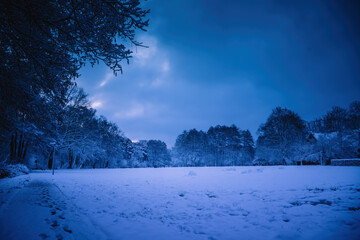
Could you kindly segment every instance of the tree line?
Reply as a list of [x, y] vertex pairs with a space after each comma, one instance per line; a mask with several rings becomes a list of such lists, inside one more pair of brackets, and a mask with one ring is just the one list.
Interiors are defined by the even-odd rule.
[[254, 157], [254, 141], [252, 135], [248, 130], [244, 131], [239, 130], [235, 125], [227, 126], [219, 126], [210, 127], [207, 132], [199, 131], [195, 129], [185, 131], [177, 137], [175, 145], [172, 151], [173, 161], [174, 165], [179, 166], [216, 166], [239, 165], [251, 165]]
[[33, 115], [37, 117], [32, 121], [26, 118], [19, 119], [13, 118], [14, 129], [2, 137], [8, 140], [2, 142], [1, 151], [1, 157], [6, 160], [8, 164], [16, 164], [21, 163], [29, 165], [34, 168], [50, 169], [54, 166], [56, 168], [97, 168], [120, 167], [161, 167], [170, 165], [170, 155], [165, 143], [158, 140], [141, 141], [137, 143], [133, 143], [129, 138], [125, 137], [117, 125], [109, 121], [104, 116], [97, 116], [96, 110], [91, 107], [86, 94], [83, 90], [74, 85], [68, 89], [63, 100], [63, 105], [58, 105], [57, 102], [47, 102]]
[[174, 166], [214, 166], [259, 165], [271, 165], [288, 164], [292, 165], [313, 164], [329, 164], [331, 159], [346, 158], [360, 158], [360, 101], [354, 101], [346, 108], [334, 107], [323, 116], [318, 119], [308, 122], [304, 121], [298, 114], [286, 108], [276, 107], [271, 113], [264, 124], [259, 127], [257, 131], [258, 137], [255, 143], [249, 131], [240, 130], [234, 125], [229, 127], [225, 126], [210, 127], [207, 132], [199, 131], [195, 129], [185, 131], [178, 136], [172, 153]]
[[[67, 90], [65, 106], [52, 105], [47, 104], [48, 108], [41, 115], [39, 111], [36, 124], [24, 121], [21, 126], [11, 133], [7, 146], [3, 144], [1, 155], [10, 163], [25, 163], [34, 168], [83, 168], [142, 167], [199, 166], [225, 166], [299, 164], [329, 164], [330, 159], [339, 158], [360, 158], [360, 101], [354, 101], [346, 108], [334, 107], [323, 116], [307, 123], [298, 114], [286, 108], [276, 107], [264, 123], [258, 129], [258, 137], [255, 142], [249, 130], [241, 130], [234, 125], [210, 127], [206, 132], [193, 129], [183, 132], [177, 137], [175, 145], [170, 152], [165, 143], [159, 140], [142, 140], [134, 143], [120, 131], [117, 125], [108, 121], [105, 117], [96, 115], [96, 111], [91, 108], [86, 95], [82, 89], [73, 86]], [[36, 126], [42, 126], [40, 131]]]

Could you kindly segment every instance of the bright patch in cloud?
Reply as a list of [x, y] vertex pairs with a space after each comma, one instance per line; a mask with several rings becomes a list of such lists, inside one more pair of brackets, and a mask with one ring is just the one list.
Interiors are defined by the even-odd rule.
[[159, 87], [164, 84], [164, 80], [160, 78], [159, 78], [155, 79], [155, 80], [151, 82], [151, 86], [154, 87]]
[[125, 113], [125, 117], [130, 118], [134, 118], [142, 116], [144, 113], [144, 107], [141, 105], [137, 105], [139, 106], [136, 106], [132, 108], [126, 112]]
[[95, 109], [100, 108], [104, 105], [103, 104], [102, 102], [98, 100], [98, 101], [93, 102], [91, 105], [91, 107]]
[[102, 87], [106, 85], [114, 76], [115, 75], [111, 72], [110, 72], [106, 73], [106, 74], [104, 78], [99, 85], [99, 87]]
[[150, 47], [148, 48], [137, 47], [136, 49], [132, 49], [133, 53], [133, 63], [128, 68], [132, 70], [137, 71], [141, 70], [142, 73], [147, 73], [145, 78], [144, 76], [140, 79], [134, 79], [139, 87], [144, 88], [156, 88], [163, 87], [168, 80], [172, 78], [168, 75], [170, 75], [173, 68], [170, 54], [165, 47], [160, 43], [156, 37], [148, 35], [139, 35], [139, 41], [145, 43], [143, 44]]
[[169, 71], [170, 69], [170, 65], [168, 60], [167, 60], [163, 63], [162, 68], [163, 72], [165, 72], [165, 73]]
[[147, 117], [153, 117], [157, 115], [162, 111], [164, 107], [161, 105], [153, 105], [155, 104], [149, 102], [141, 103], [134, 101], [127, 109], [121, 110], [115, 113], [114, 116], [115, 117], [119, 119], [131, 119]]
[[138, 104], [134, 104], [131, 108], [121, 112], [116, 113], [115, 116], [121, 119], [128, 119], [137, 118], [143, 116], [145, 112], [145, 107], [143, 105], [136, 103]]

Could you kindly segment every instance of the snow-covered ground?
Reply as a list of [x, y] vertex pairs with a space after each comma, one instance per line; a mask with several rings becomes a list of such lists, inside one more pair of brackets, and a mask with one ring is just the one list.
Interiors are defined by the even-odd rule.
[[360, 167], [302, 166], [242, 167], [131, 169], [58, 170], [53, 177], [49, 172], [37, 172], [15, 178], [0, 180], [0, 239], [360, 239]]

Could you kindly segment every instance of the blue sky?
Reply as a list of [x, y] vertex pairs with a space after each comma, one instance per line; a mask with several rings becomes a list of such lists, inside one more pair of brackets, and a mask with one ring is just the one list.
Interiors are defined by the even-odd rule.
[[277, 106], [287, 107], [296, 112], [305, 120], [311, 120], [322, 115], [334, 105], [345, 106], [354, 100], [360, 100], [360, 20], [358, 15], [359, 5], [356, 1], [333, 1], [329, 0], [303, 1], [267, 1], [151, 0], [144, 3], [144, 8], [151, 8], [150, 25], [147, 32], [138, 32], [138, 39], [150, 48], [133, 48], [134, 56], [129, 65], [124, 62], [124, 73], [116, 77], [102, 64], [93, 67], [87, 66], [80, 71], [82, 75], [78, 80], [79, 86], [84, 88], [98, 113], [117, 123], [126, 136], [133, 140], [148, 139], [160, 139], [172, 147], [178, 134], [185, 130], [193, 128], [207, 130], [210, 126], [235, 124], [241, 129], [248, 129], [255, 135], [260, 124], [265, 122], [272, 109]]

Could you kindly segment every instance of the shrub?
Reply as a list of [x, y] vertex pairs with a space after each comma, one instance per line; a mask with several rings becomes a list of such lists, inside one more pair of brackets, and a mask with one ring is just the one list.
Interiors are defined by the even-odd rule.
[[0, 165], [0, 178], [11, 177], [15, 177], [21, 175], [27, 174], [30, 172], [28, 168], [24, 165], [23, 164], [9, 165], [3, 163], [1, 164]]

